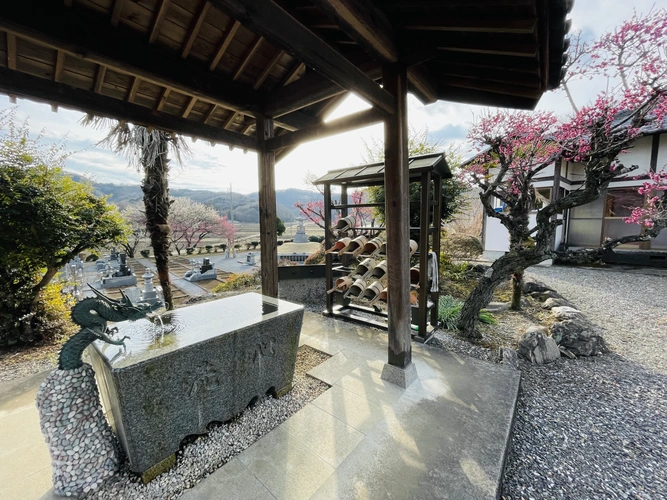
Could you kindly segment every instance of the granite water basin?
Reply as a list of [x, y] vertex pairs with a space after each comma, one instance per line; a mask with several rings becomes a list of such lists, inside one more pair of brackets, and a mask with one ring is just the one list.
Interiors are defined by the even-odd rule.
[[163, 314], [160, 321], [147, 319], [134, 322], [124, 322], [113, 325], [119, 329], [116, 338], [130, 336], [122, 347], [97, 341], [89, 349], [107, 415], [129, 459], [131, 469], [140, 474], [169, 459], [178, 449], [183, 438], [189, 435], [205, 433], [207, 424], [215, 421], [224, 422], [238, 414], [257, 397], [269, 393], [280, 396], [291, 388], [303, 315], [303, 306], [254, 293], [250, 293], [182, 308]]

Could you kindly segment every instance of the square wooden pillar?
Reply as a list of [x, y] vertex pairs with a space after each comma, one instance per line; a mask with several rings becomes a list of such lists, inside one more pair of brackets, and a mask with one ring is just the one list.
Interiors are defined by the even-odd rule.
[[394, 96], [396, 112], [385, 120], [384, 136], [385, 152], [385, 205], [387, 248], [388, 307], [388, 366], [407, 370], [411, 364], [411, 323], [409, 261], [409, 185], [408, 158], [407, 84], [407, 74], [405, 66], [397, 65], [388, 65], [383, 68], [383, 88]]
[[257, 137], [259, 141], [258, 156], [259, 211], [261, 272], [262, 294], [273, 297], [278, 297], [278, 276], [277, 239], [275, 173], [275, 152], [268, 150], [265, 145], [266, 140], [274, 137], [274, 126], [272, 118], [258, 117], [256, 123]]

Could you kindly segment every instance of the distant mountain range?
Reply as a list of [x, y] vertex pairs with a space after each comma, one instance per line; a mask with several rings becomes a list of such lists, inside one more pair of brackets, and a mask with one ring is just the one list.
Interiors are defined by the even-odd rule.
[[[230, 215], [231, 200], [233, 203], [233, 218], [239, 222], [259, 222], [258, 199], [258, 193], [243, 194], [220, 191], [199, 190], [170, 188], [170, 196], [175, 197], [187, 197], [193, 200], [213, 207], [222, 215]], [[298, 214], [298, 210], [294, 206], [295, 201], [308, 202], [323, 198], [318, 192], [298, 189], [287, 189], [276, 191], [277, 209], [277, 215], [285, 222], [292, 222]], [[98, 183], [92, 182], [93, 186], [97, 195], [110, 196], [109, 201], [121, 208], [130, 203], [141, 202], [143, 195], [139, 185], [128, 185], [108, 183]], [[69, 175], [75, 180], [82, 180], [81, 176], [74, 174]]]

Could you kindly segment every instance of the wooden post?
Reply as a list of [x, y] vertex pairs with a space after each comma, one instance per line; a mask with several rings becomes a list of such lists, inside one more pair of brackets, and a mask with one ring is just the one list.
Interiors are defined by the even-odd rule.
[[274, 136], [274, 127], [272, 118], [258, 117], [256, 121], [257, 138], [259, 143], [258, 162], [259, 208], [260, 242], [262, 294], [273, 297], [278, 297], [278, 276], [276, 206], [275, 173], [275, 152], [267, 150], [264, 142]]
[[427, 330], [427, 317], [428, 311], [427, 307], [429, 290], [428, 277], [429, 234], [430, 194], [431, 177], [430, 172], [423, 172], [421, 178], [421, 193], [420, 216], [419, 259], [419, 274], [420, 272], [419, 284], [420, 288], [418, 294], [419, 306], [418, 335], [415, 340], [423, 342], [429, 339], [429, 334]]
[[[434, 202], [433, 209], [433, 221], [434, 233], [432, 239], [433, 243], [432, 248], [435, 253], [438, 260], [438, 264], [437, 268], [439, 269], [440, 264], [439, 260], [441, 251], [441, 219], [443, 199], [442, 198], [442, 177], [438, 175], [435, 177], [434, 188], [434, 194], [433, 198]], [[438, 308], [440, 293], [437, 291], [431, 293], [431, 299], [434, 303], [434, 307], [431, 311], [431, 324], [436, 328], [438, 321]]]
[[[331, 207], [331, 187], [328, 183], [324, 185], [324, 217], [325, 237], [324, 244], [326, 250], [332, 247], [334, 243], [334, 238], [331, 229], [332, 222]], [[326, 269], [325, 274], [326, 286], [326, 290], [332, 289], [334, 281], [331, 267], [332, 269], [333, 254], [331, 253], [325, 255]], [[333, 294], [326, 294], [326, 310], [330, 315], [333, 311]]]
[[407, 74], [405, 66], [395, 65], [388, 65], [383, 68], [383, 87], [393, 96], [396, 112], [385, 120], [385, 206], [387, 247], [388, 307], [388, 364], [401, 368], [407, 368], [411, 363], [411, 321], [409, 263], [409, 187], [408, 154], [407, 91]]

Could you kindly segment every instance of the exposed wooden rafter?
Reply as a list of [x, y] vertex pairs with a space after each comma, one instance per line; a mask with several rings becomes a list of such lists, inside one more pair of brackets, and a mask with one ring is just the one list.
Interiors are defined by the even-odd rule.
[[60, 51], [57, 51], [56, 56], [56, 61], [54, 73], [54, 81], [61, 82], [65, 64], [65, 60], [66, 56], [64, 52]]
[[229, 116], [227, 118], [224, 122], [222, 126], [223, 129], [228, 129], [228, 128], [233, 122], [234, 121], [238, 114], [234, 112], [230, 112]]
[[241, 25], [239, 21], [234, 20], [230, 25], [224, 34], [220, 44], [208, 68], [212, 71], [216, 69], [222, 57], [223, 56]]
[[205, 18], [208, 12], [210, 7], [210, 3], [206, 0], [202, 5], [202, 6], [197, 16], [195, 21], [187, 35], [185, 44], [182, 51], [181, 58], [187, 58], [198, 35]]
[[106, 73], [106, 67], [102, 65], [98, 65], [93, 89], [95, 93], [101, 93], [103, 86]]
[[152, 27], [151, 32], [149, 39], [149, 43], [153, 43], [157, 40], [161, 28], [167, 13], [171, 0], [160, 0], [159, 7]]
[[111, 18], [111, 24], [113, 27], [117, 27], [122, 13], [122, 10], [126, 0], [115, 0]]
[[373, 2], [362, 2], [350, 0], [312, 0], [328, 17], [338, 24], [343, 31], [375, 59], [384, 63], [394, 63], [398, 61], [399, 54], [395, 45], [392, 27], [374, 7]]
[[207, 113], [205, 117], [204, 122], [206, 124], [208, 124], [217, 110], [217, 105], [213, 104]]
[[152, 113], [143, 106], [136, 104], [114, 99], [88, 91], [5, 68], [0, 68], [0, 92], [4, 92], [77, 109], [84, 109], [91, 113], [115, 119], [128, 121], [138, 124], [186, 135], [194, 135], [206, 140], [227, 144], [246, 149], [257, 150], [257, 144], [254, 138], [164, 113]]
[[127, 95], [126, 100], [131, 103], [135, 100], [140, 84], [140, 80], [138, 77], [134, 77], [130, 88]]
[[36, 0], [30, 5], [42, 7], [36, 12], [20, 4], [13, 3], [3, 8], [0, 14], [0, 29], [29, 40], [37, 44], [65, 52], [69, 56], [86, 60], [101, 65], [118, 72], [138, 77], [145, 81], [230, 109], [254, 115], [260, 112], [260, 96], [255, 91], [243, 87], [220, 75], [216, 75], [151, 46], [139, 35], [128, 31], [118, 38], [118, 32], [94, 14], [79, 12], [76, 18], [66, 15], [71, 11], [58, 4]]
[[504, 33], [509, 33], [528, 34], [533, 33], [536, 27], [536, 19], [532, 18], [514, 18], [516, 17], [490, 19], [481, 17], [464, 19], [458, 18], [451, 16], [430, 16], [419, 19], [413, 18], [408, 18], [404, 23], [403, 29], [418, 31], [442, 31], [465, 32]]
[[292, 83], [296, 78], [301, 70], [305, 67], [304, 63], [297, 61], [291, 69], [287, 73], [279, 85], [280, 87], [288, 85]]
[[162, 92], [158, 101], [156, 108], [157, 111], [162, 111], [164, 107], [171, 92], [171, 89], [167, 88], [164, 88]]
[[187, 118], [191, 112], [195, 105], [197, 101], [197, 97], [191, 97], [181, 116], [183, 117], [181, 118]]
[[273, 44], [292, 54], [298, 54], [300, 60], [343, 88], [353, 92], [389, 114], [394, 112], [394, 101], [390, 95], [343, 55], [303, 25], [275, 2], [271, 0], [260, 2], [252, 0], [212, 0], [212, 4], [236, 19], [256, 33], [262, 35]]
[[[269, 116], [278, 117], [343, 93], [345, 89], [316, 73], [309, 73], [290, 85], [284, 87], [275, 91], [268, 97], [264, 112]], [[371, 62], [360, 66], [360, 70], [364, 72], [369, 79], [378, 79], [381, 75], [381, 66], [376, 62]]]
[[264, 68], [262, 72], [254, 83], [253, 87], [255, 90], [259, 89], [279, 61], [285, 53], [283, 50], [278, 50], [269, 62]]
[[7, 50], [7, 66], [9, 69], [16, 70], [17, 68], [17, 38], [13, 33], [7, 32], [6, 36]]
[[236, 70], [234, 74], [232, 79], [235, 81], [239, 79], [245, 69], [261, 46], [264, 40], [265, 39], [261, 36], [256, 39], [256, 40], [250, 47], [244, 56]]
[[266, 141], [266, 147], [271, 150], [278, 150], [288, 147], [297, 145], [309, 141], [323, 138], [340, 133], [345, 132], [383, 121], [383, 113], [373, 108], [356, 113], [312, 127], [275, 137]]

